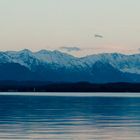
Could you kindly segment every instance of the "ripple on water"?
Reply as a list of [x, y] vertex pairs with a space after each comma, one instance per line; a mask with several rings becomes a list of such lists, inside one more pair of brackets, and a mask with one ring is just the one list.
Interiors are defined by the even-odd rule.
[[98, 97], [70, 97], [32, 96], [0, 96], [0, 140], [11, 139], [15, 140], [18, 139], [31, 139], [42, 140], [46, 139], [51, 140], [140, 140], [140, 98], [124, 98], [108, 97], [104, 98]]

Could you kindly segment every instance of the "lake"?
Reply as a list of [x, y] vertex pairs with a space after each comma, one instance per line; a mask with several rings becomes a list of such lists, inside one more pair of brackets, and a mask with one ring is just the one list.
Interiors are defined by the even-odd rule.
[[140, 94], [111, 93], [101, 94], [102, 93], [88, 94], [84, 93], [84, 94], [73, 93], [72, 95], [65, 93], [48, 93], [48, 96], [43, 93], [40, 97], [39, 93], [25, 93], [21, 96], [22, 93], [12, 93], [11, 95], [7, 95], [11, 93], [1, 93], [0, 98], [0, 139], [3, 140], [7, 139], [14, 140], [18, 139], [27, 140], [46, 140], [44, 139], [51, 140], [140, 140]]

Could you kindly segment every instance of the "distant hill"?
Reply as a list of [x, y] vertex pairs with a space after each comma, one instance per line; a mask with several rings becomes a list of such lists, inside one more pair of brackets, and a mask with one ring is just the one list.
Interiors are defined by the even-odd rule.
[[70, 83], [59, 83], [45, 82], [23, 81], [25, 82], [13, 81], [1, 81], [0, 84], [0, 92], [140, 92], [140, 83], [114, 83], [96, 84], [86, 82]]

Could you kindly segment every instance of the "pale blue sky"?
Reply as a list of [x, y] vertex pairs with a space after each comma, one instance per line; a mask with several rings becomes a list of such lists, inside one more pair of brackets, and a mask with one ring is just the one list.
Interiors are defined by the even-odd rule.
[[[42, 49], [57, 49], [64, 46], [69, 47], [78, 47], [82, 49], [81, 51], [71, 52], [76, 55], [82, 55], [94, 53], [111, 52], [133, 53], [137, 52], [140, 47], [140, 0], [0, 0], [0, 50], [20, 50], [26, 48], [30, 49], [34, 51]], [[104, 36], [104, 39], [94, 38], [94, 34], [100, 34]]]

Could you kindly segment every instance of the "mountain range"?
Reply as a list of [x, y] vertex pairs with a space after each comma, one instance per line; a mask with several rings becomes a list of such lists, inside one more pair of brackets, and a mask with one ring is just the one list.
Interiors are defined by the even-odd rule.
[[79, 58], [56, 50], [55, 51], [41, 50], [37, 52], [33, 52], [27, 49], [20, 51], [10, 51], [0, 52], [0, 81], [35, 81], [58, 82], [82, 82], [80, 81], [95, 83], [108, 83], [121, 82], [125, 82], [140, 83], [140, 54], [127, 55], [116, 53], [108, 53], [96, 54], [83, 57]]

